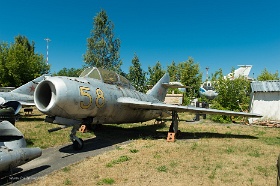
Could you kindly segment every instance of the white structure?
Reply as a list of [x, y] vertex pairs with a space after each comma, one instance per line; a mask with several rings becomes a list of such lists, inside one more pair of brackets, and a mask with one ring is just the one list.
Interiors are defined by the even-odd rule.
[[[280, 81], [252, 81], [251, 84], [252, 91], [251, 95], [251, 99], [250, 112], [253, 113], [257, 113], [262, 115], [264, 116], [260, 119], [263, 120], [273, 120], [280, 121]], [[256, 120], [258, 119], [250, 119], [250, 123]]]
[[224, 76], [225, 79], [228, 78], [232, 80], [237, 78], [240, 77], [245, 77], [247, 79], [251, 80], [253, 79], [249, 77], [249, 74], [251, 70], [252, 66], [253, 65], [237, 65], [240, 67], [237, 69], [233, 71], [235, 72], [231, 73], [230, 73], [226, 76]]

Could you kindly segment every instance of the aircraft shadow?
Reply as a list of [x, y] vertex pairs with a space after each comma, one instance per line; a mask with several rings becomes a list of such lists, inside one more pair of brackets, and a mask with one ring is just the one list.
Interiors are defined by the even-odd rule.
[[[64, 147], [60, 149], [61, 152], [72, 153], [78, 153], [83, 152], [100, 149], [131, 140], [140, 139], [166, 139], [167, 137], [168, 131], [156, 131], [165, 127], [165, 124], [156, 124], [154, 125], [142, 126], [130, 128], [122, 128], [117, 126], [109, 125], [102, 125], [93, 133], [97, 136], [94, 138], [88, 139], [84, 141], [84, 149], [77, 151], [73, 150], [72, 144]], [[190, 139], [213, 138], [228, 138], [249, 139], [257, 139], [257, 137], [248, 135], [228, 134], [219, 133], [211, 132], [180, 132], [177, 138], [178, 140], [183, 139]]]
[[28, 117], [21, 117], [17, 120], [22, 121], [24, 122], [25, 121], [44, 121], [45, 119], [44, 118], [40, 118]]
[[25, 171], [21, 171], [24, 169], [18, 168], [13, 169], [13, 174], [10, 175], [10, 172], [6, 172], [2, 173], [1, 171], [0, 184], [1, 185], [9, 185], [25, 179], [32, 180], [39, 179], [35, 177], [32, 177], [33, 175], [46, 169], [50, 167], [49, 165], [44, 165]]
[[160, 128], [164, 127], [164, 125], [160, 125], [144, 126], [143, 129], [139, 129], [138, 127], [127, 129], [115, 126], [109, 125], [100, 125], [97, 130], [93, 131], [96, 136], [97, 137], [85, 140], [84, 141], [84, 145], [83, 149], [77, 151], [73, 150], [72, 145], [72, 144], [66, 146], [58, 150], [61, 152], [68, 153], [79, 153], [100, 149], [131, 140], [135, 139], [144, 138], [150, 136], [154, 133], [155, 134], [157, 129]]
[[229, 138], [246, 139], [258, 139], [257, 137], [248, 135], [229, 134], [214, 133], [210, 132], [197, 132], [193, 133], [187, 132], [181, 132], [178, 137], [178, 139], [193, 139], [210, 138]]

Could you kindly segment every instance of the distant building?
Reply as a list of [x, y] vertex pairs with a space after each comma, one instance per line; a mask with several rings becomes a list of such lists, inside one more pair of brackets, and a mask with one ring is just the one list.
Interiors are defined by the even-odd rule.
[[[252, 91], [251, 96], [251, 100], [250, 111], [253, 113], [257, 113], [262, 115], [264, 116], [260, 119], [263, 120], [267, 120], [271, 121], [271, 120], [275, 121], [280, 121], [280, 81], [252, 81], [251, 84]], [[252, 119], [250, 119], [250, 123], [251, 123], [256, 120], [259, 120], [256, 118]]]

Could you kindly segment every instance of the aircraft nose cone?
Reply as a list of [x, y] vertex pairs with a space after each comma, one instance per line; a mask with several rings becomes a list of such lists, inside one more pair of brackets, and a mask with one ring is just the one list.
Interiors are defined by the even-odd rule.
[[[34, 101], [37, 108], [42, 112], [48, 114], [56, 107], [59, 102], [59, 101], [63, 100], [68, 96], [64, 93], [67, 93], [67, 90], [64, 82], [61, 78], [57, 77], [51, 77], [46, 80], [43, 81], [36, 87], [34, 95]], [[64, 97], [60, 96], [63, 91], [64, 95]]]

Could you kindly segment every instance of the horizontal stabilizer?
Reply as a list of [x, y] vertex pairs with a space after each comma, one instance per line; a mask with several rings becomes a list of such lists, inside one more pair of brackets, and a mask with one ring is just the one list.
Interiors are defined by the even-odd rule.
[[191, 88], [188, 86], [186, 86], [179, 82], [171, 82], [167, 83], [163, 83], [162, 85], [166, 88]]

